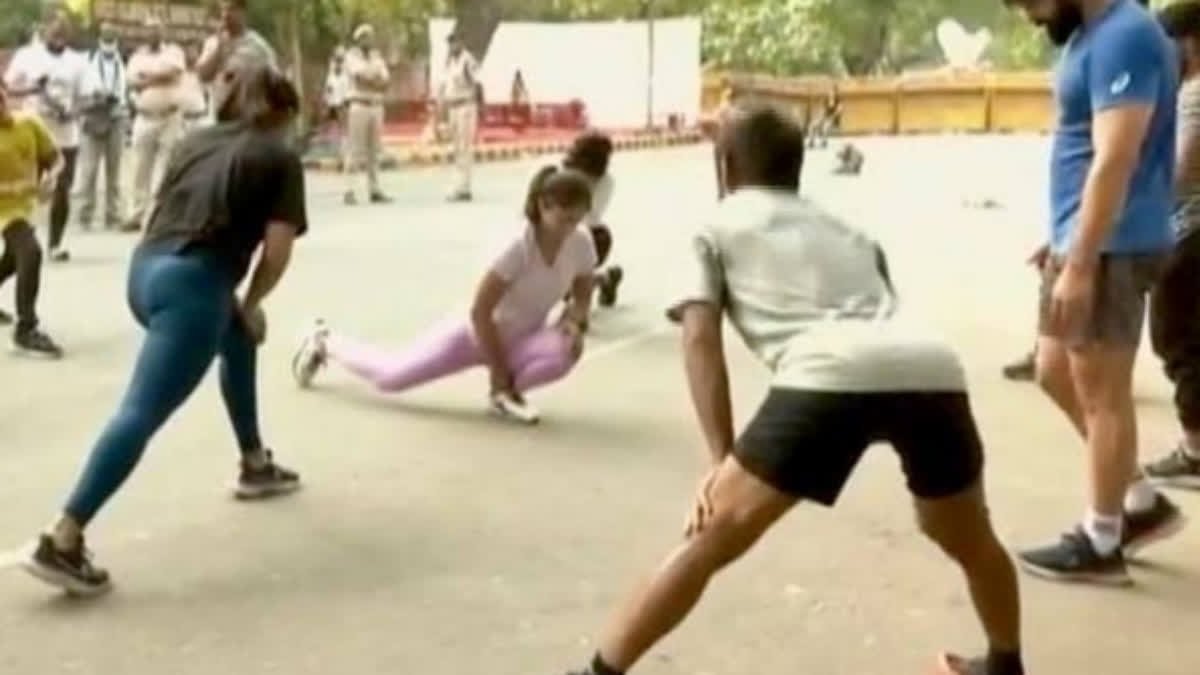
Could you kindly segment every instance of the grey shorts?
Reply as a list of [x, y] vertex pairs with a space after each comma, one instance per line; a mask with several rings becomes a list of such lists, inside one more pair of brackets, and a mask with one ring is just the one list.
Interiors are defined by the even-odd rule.
[[1054, 286], [1065, 265], [1064, 257], [1052, 256], [1041, 271], [1041, 282], [1038, 325], [1039, 335], [1062, 340], [1072, 346], [1099, 343], [1117, 346], [1137, 347], [1140, 342], [1148, 296], [1160, 274], [1166, 259], [1166, 251], [1160, 253], [1104, 254], [1099, 263], [1093, 308], [1087, 323], [1075, 334], [1063, 334], [1051, 328], [1050, 315], [1051, 298]]

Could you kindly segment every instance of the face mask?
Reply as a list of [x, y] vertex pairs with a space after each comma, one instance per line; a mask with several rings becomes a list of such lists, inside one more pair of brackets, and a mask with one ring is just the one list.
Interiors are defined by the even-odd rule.
[[107, 56], [111, 56], [116, 55], [118, 51], [118, 47], [115, 41], [107, 42], [103, 41], [99, 43], [99, 51]]

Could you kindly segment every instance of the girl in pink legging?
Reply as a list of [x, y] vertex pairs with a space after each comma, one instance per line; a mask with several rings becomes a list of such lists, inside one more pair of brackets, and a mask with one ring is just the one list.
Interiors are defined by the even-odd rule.
[[[399, 392], [480, 365], [490, 370], [490, 402], [493, 412], [526, 423], [536, 423], [539, 415], [523, 398], [526, 391], [562, 379], [577, 363], [582, 351], [584, 329], [589, 310], [593, 273], [597, 259], [590, 236], [579, 224], [591, 207], [590, 180], [578, 171], [546, 166], [533, 178], [524, 209], [528, 224], [504, 250], [481, 280], [468, 318], [432, 332], [401, 354], [389, 354], [362, 344], [319, 322], [293, 358], [293, 372], [299, 385], [306, 388], [326, 362], [332, 361], [387, 392]], [[548, 314], [569, 291], [572, 297], [559, 321], [548, 326]]]

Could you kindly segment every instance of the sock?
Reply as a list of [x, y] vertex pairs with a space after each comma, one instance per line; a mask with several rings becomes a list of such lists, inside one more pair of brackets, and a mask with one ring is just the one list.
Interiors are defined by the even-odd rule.
[[53, 541], [55, 548], [60, 551], [67, 552], [78, 550], [82, 534], [78, 526], [68, 518], [64, 517], [60, 519], [49, 528], [49, 533]]
[[1008, 651], [998, 650], [993, 648], [989, 650], [987, 658], [987, 675], [1024, 675], [1024, 670], [1021, 655], [1019, 651]]
[[1102, 556], [1111, 555], [1120, 546], [1122, 526], [1122, 517], [1103, 515], [1089, 509], [1084, 521], [1084, 528], [1096, 552]]
[[589, 672], [592, 675], [625, 675], [620, 671], [615, 669], [605, 663], [601, 654], [598, 652], [594, 655]]
[[1193, 460], [1200, 461], [1200, 448], [1197, 448], [1190, 439], [1190, 433], [1183, 438], [1180, 444], [1180, 448], [1187, 457]]
[[1156, 505], [1158, 495], [1156, 490], [1143, 476], [1139, 476], [1128, 486], [1124, 500], [1124, 507], [1127, 512], [1134, 513], [1143, 513], [1149, 511]]

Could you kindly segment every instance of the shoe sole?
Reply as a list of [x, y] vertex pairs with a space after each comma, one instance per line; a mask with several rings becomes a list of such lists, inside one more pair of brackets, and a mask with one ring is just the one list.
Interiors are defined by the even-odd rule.
[[1133, 555], [1154, 544], [1170, 538], [1180, 533], [1187, 525], [1187, 518], [1178, 512], [1174, 517], [1140, 537], [1125, 544], [1122, 550], [1128, 555]]
[[494, 405], [489, 407], [489, 413], [493, 416], [503, 420], [527, 426], [537, 426], [540, 422], [540, 416], [534, 416], [530, 418], [524, 418], [511, 413], [504, 409]]
[[1120, 573], [1113, 572], [1101, 573], [1064, 573], [1046, 569], [1026, 562], [1018, 557], [1018, 564], [1021, 569], [1032, 576], [1046, 580], [1065, 583], [1095, 585], [1110, 587], [1127, 587], [1133, 585], [1133, 580], [1126, 570]]
[[301, 482], [263, 486], [250, 486], [239, 484], [232, 487], [232, 493], [235, 500], [242, 501], [259, 501], [293, 494], [301, 489]]
[[32, 560], [26, 560], [21, 563], [22, 569], [35, 578], [48, 585], [61, 590], [73, 596], [84, 597], [95, 597], [106, 594], [112, 590], [111, 581], [99, 586], [83, 584], [73, 577], [62, 572], [45, 567]]
[[1200, 476], [1164, 477], [1155, 477], [1147, 475], [1147, 480], [1154, 486], [1159, 487], [1192, 490], [1195, 491], [1200, 491]]
[[61, 360], [65, 354], [61, 352], [53, 353], [34, 350], [15, 345], [10, 345], [10, 353], [15, 356], [40, 360], [51, 361]]

